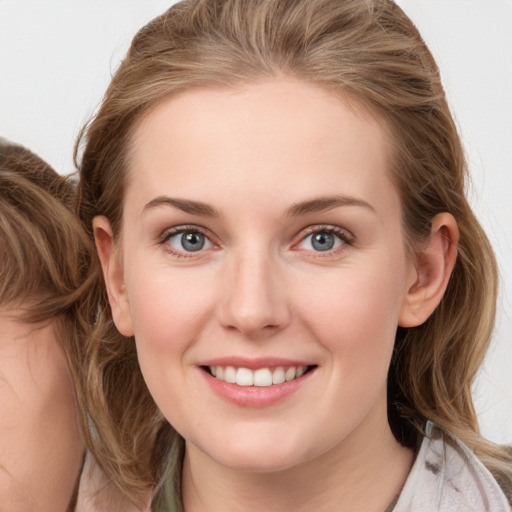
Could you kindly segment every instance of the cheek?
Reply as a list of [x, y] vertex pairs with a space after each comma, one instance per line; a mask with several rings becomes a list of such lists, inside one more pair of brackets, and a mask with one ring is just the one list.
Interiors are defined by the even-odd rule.
[[391, 269], [389, 262], [382, 261], [377, 265], [360, 265], [356, 268], [347, 267], [333, 270], [315, 280], [314, 286], [309, 283], [297, 281], [293, 293], [297, 297], [302, 297], [301, 303], [296, 306], [300, 311], [300, 316], [318, 341], [327, 348], [330, 353], [340, 356], [339, 360], [348, 365], [358, 365], [363, 360], [368, 364], [374, 363], [379, 365], [390, 358], [394, 342], [400, 308], [403, 300], [403, 290], [404, 286], [397, 268]]
[[156, 266], [145, 272], [140, 272], [128, 279], [127, 284], [131, 316], [141, 365], [150, 357], [157, 357], [165, 352], [174, 356], [181, 351], [185, 351], [189, 344], [197, 338], [207, 320], [207, 316], [212, 304], [209, 281], [194, 269], [180, 269], [174, 270]]
[[153, 267], [151, 271], [133, 277], [127, 284], [130, 301], [130, 307], [139, 364], [142, 374], [154, 401], [167, 418], [177, 428], [185, 424], [189, 413], [187, 405], [190, 401], [190, 388], [186, 385], [195, 374], [190, 370], [195, 368], [191, 363], [194, 346], [203, 333], [210, 317], [210, 305], [208, 281], [202, 279], [198, 272], [183, 270], [172, 271], [164, 268]]
[[385, 412], [386, 404], [386, 387], [388, 371], [393, 349], [401, 300], [400, 286], [397, 282], [396, 274], [371, 270], [367, 266], [365, 271], [360, 273], [353, 269], [342, 269], [328, 279], [318, 279], [314, 287], [302, 287], [294, 290], [295, 296], [308, 297], [299, 304], [300, 316], [317, 343], [321, 345], [326, 352], [325, 366], [328, 383], [326, 389], [336, 390], [334, 394], [320, 393], [315, 398], [316, 403], [328, 410], [335, 433], [344, 427], [351, 428], [357, 418], [361, 419], [378, 404]]

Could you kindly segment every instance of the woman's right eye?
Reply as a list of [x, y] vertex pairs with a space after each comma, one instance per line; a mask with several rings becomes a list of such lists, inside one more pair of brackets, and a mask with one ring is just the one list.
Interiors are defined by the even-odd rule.
[[168, 233], [162, 242], [170, 247], [175, 251], [181, 253], [193, 253], [212, 248], [214, 244], [209, 240], [207, 236], [199, 231], [187, 229], [189, 230], [176, 230]]

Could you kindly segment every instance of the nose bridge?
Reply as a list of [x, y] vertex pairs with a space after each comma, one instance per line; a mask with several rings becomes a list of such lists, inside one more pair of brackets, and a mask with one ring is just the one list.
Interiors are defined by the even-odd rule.
[[248, 246], [243, 249], [234, 253], [228, 273], [226, 286], [223, 293], [221, 321], [226, 327], [233, 328], [242, 333], [251, 336], [258, 336], [279, 330], [285, 326], [289, 320], [288, 306], [281, 279], [277, 259], [270, 252], [260, 247]]

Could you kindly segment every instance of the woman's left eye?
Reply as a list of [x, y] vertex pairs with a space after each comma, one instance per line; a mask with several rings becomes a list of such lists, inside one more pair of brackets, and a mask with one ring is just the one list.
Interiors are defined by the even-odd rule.
[[320, 229], [309, 233], [303, 238], [297, 246], [299, 249], [317, 252], [325, 252], [337, 249], [343, 245], [349, 243], [348, 237], [342, 233], [329, 229]]
[[201, 232], [192, 230], [182, 230], [167, 235], [164, 241], [170, 247], [178, 252], [192, 253], [201, 251], [213, 247], [213, 243]]

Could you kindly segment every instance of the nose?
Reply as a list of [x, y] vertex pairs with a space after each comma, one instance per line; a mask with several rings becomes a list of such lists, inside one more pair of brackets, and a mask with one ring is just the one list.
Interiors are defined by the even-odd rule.
[[276, 262], [267, 254], [253, 254], [243, 257], [235, 258], [227, 271], [223, 276], [221, 299], [218, 304], [218, 317], [221, 324], [226, 328], [237, 331], [247, 337], [253, 339], [265, 339], [280, 331], [290, 323], [290, 310], [286, 295], [286, 291], [282, 274]]

